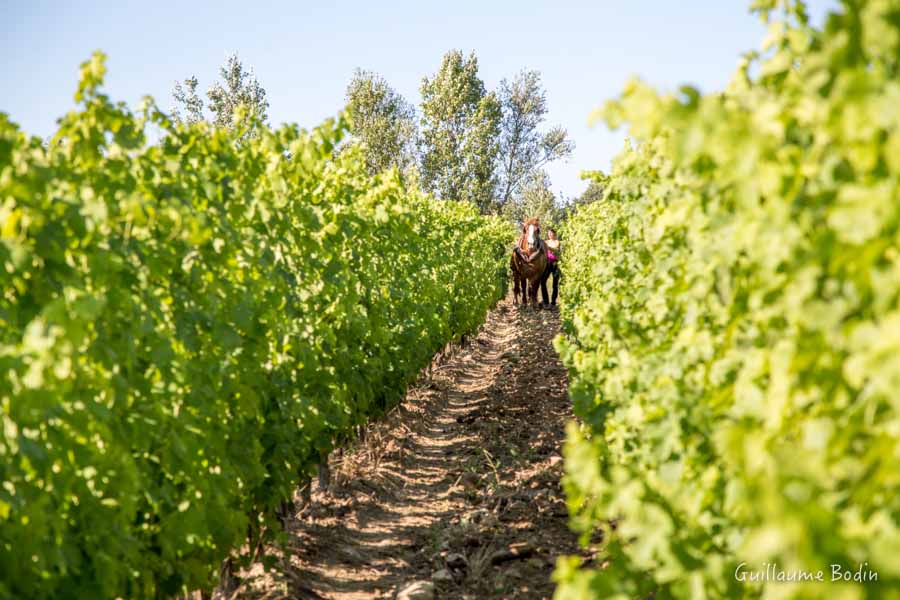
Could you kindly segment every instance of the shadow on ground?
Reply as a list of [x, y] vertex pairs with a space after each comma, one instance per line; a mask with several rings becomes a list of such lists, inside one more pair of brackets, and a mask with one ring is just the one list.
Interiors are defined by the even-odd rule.
[[551, 344], [559, 326], [557, 312], [524, 310], [505, 299], [490, 314], [478, 337], [410, 391], [403, 406], [369, 429], [365, 441], [332, 461], [333, 482], [327, 491], [313, 489], [313, 502], [287, 523], [288, 544], [284, 551], [270, 550], [281, 558], [280, 570], [264, 573], [260, 564], [244, 575], [240, 598], [310, 598], [351, 599], [394, 598], [399, 590], [416, 581], [434, 581], [437, 598], [551, 598], [554, 589], [550, 577], [558, 555], [581, 554], [567, 525], [568, 518], [559, 482], [562, 472], [560, 451], [566, 422], [572, 417], [565, 372]]

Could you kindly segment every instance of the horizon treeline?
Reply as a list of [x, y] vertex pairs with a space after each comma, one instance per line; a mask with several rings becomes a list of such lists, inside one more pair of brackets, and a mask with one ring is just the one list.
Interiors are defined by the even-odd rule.
[[[602, 189], [595, 180], [580, 197], [567, 199], [554, 195], [545, 167], [553, 162], [571, 157], [575, 146], [564, 127], [547, 124], [548, 102], [539, 71], [524, 68], [499, 83], [497, 90], [489, 90], [480, 76], [476, 53], [465, 54], [459, 50], [450, 50], [443, 56], [436, 72], [421, 78], [419, 105], [413, 104], [394, 89], [383, 75], [357, 67], [346, 88], [344, 109], [351, 120], [352, 138], [336, 150], [340, 152], [350, 144], [361, 145], [367, 169], [372, 175], [395, 167], [405, 181], [414, 180], [424, 189], [440, 199], [473, 202], [483, 214], [497, 214], [515, 222], [532, 215], [558, 225], [575, 206], [593, 201]], [[205, 103], [198, 90], [200, 84], [196, 75], [175, 83], [172, 95], [176, 104], [173, 112], [176, 119], [190, 123], [205, 120], [218, 127], [233, 127], [236, 107], [246, 105], [265, 123], [269, 106], [265, 90], [248, 67], [233, 53], [219, 69], [219, 79], [208, 88]]]

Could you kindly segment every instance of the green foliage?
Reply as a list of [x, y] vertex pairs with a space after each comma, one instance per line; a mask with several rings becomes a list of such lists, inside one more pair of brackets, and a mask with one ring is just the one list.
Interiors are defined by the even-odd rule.
[[607, 179], [603, 173], [599, 171], [582, 172], [582, 179], [589, 179], [588, 186], [582, 194], [573, 200], [573, 209], [582, 206], [594, 203], [602, 198], [607, 183]]
[[460, 51], [454, 50], [444, 56], [439, 71], [430, 79], [425, 77], [421, 86], [422, 102], [422, 159], [421, 169], [423, 184], [441, 199], [467, 201], [476, 205], [484, 212], [493, 212], [497, 209], [494, 192], [497, 181], [496, 160], [498, 155], [501, 112], [500, 101], [494, 92], [486, 92], [484, 84], [478, 75], [478, 63], [474, 53], [466, 59]]
[[[807, 26], [802, 8], [787, 2], [787, 20], [772, 20], [763, 59], [750, 55], [724, 94], [701, 95], [690, 87], [668, 97], [635, 82], [601, 112], [612, 127], [627, 121], [638, 143], [618, 156], [601, 198], [575, 212], [564, 233], [567, 282], [563, 311], [566, 334], [556, 344], [570, 371], [570, 390], [581, 426], [572, 426], [566, 449], [566, 488], [575, 526], [586, 535], [603, 528], [612, 563], [604, 570], [581, 569], [568, 560], [558, 566], [558, 598], [702, 598], [900, 598], [900, 233], [900, 3], [896, 0], [847, 1], [820, 32]], [[740, 582], [734, 572], [741, 562], [759, 572], [770, 562], [785, 571], [824, 571], [825, 583]], [[862, 563], [879, 574], [878, 582], [830, 582], [832, 563], [854, 570]], [[612, 517], [619, 521], [614, 531], [605, 522]]]
[[[275, 509], [343, 435], [402, 400], [406, 386], [440, 346], [480, 325], [488, 308], [504, 293], [509, 227], [498, 219], [484, 218], [471, 204], [437, 202], [389, 174], [370, 178], [358, 150], [332, 155], [346, 128], [343, 120], [329, 121], [309, 133], [287, 125], [273, 131], [254, 119], [239, 119], [234, 129], [174, 124], [148, 100], [137, 116], [99, 93], [105, 69], [102, 54], [83, 64], [78, 110], [66, 115], [49, 146], [25, 135], [0, 113], [0, 420], [0, 598], [157, 598], [212, 585], [220, 562], [251, 535], [251, 548], [263, 525], [278, 530]], [[151, 121], [166, 133], [159, 144], [147, 144], [143, 131]]]
[[502, 108], [502, 116], [499, 146], [499, 182], [498, 193], [500, 205], [503, 209], [520, 194], [524, 185], [540, 174], [542, 167], [550, 162], [571, 156], [575, 145], [567, 136], [567, 132], [562, 127], [555, 127], [543, 133], [539, 129], [545, 118], [547, 110], [546, 94], [541, 84], [539, 72], [532, 70], [522, 70], [510, 81], [503, 79], [500, 84], [499, 97]]
[[[203, 102], [197, 92], [199, 83], [197, 77], [193, 76], [186, 79], [182, 82], [176, 82], [172, 95], [176, 102], [176, 106], [173, 112], [173, 116], [179, 121], [183, 120], [190, 124], [204, 120], [203, 111]], [[182, 108], [185, 112], [183, 117], [181, 113]]]
[[347, 105], [346, 109], [351, 121], [351, 134], [364, 145], [364, 156], [370, 175], [394, 167], [403, 173], [415, 163], [415, 147], [417, 136], [417, 125], [414, 108], [381, 77], [371, 72], [357, 70], [348, 86], [346, 94]]
[[531, 175], [529, 180], [522, 189], [520, 196], [513, 201], [503, 206], [502, 213], [505, 219], [520, 224], [531, 217], [540, 219], [544, 233], [549, 226], [559, 227], [565, 218], [565, 211], [558, 202], [550, 187], [549, 177], [542, 171], [537, 171]]
[[[236, 54], [230, 54], [219, 70], [221, 81], [214, 83], [207, 91], [212, 118], [211, 122], [217, 127], [226, 128], [243, 127], [249, 135], [254, 133], [255, 128], [247, 124], [265, 123], [269, 104], [266, 98], [266, 92], [254, 75], [252, 68], [247, 70]], [[177, 104], [173, 112], [177, 121], [183, 120], [189, 124], [204, 120], [202, 100], [197, 93], [198, 79], [193, 75], [182, 83], [176, 82], [172, 95]], [[246, 123], [238, 123], [235, 119], [243, 119]], [[183, 108], [185, 115], [180, 115]]]

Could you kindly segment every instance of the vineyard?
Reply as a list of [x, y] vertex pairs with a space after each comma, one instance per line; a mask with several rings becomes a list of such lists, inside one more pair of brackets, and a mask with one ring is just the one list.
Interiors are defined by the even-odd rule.
[[[136, 116], [99, 93], [105, 63], [99, 54], [82, 67], [78, 111], [67, 114], [48, 146], [19, 132], [7, 119], [0, 122], [0, 192], [3, 227], [0, 321], [3, 424], [0, 503], [0, 596], [61, 598], [164, 597], [185, 589], [211, 588], [223, 559], [244, 542], [254, 548], [261, 531], [277, 531], [278, 511], [322, 458], [360, 425], [398, 403], [408, 383], [444, 344], [474, 330], [505, 291], [506, 250], [512, 231], [498, 219], [484, 218], [471, 205], [436, 202], [388, 174], [371, 179], [352, 149], [332, 157], [345, 125], [332, 121], [309, 133], [290, 127], [230, 132], [201, 125], [176, 127], [150, 103]], [[160, 144], [148, 143], [144, 131], [151, 122], [166, 132]]]
[[[822, 32], [809, 26], [802, 6], [789, 5], [784, 18], [773, 19], [764, 52], [750, 56], [724, 93], [703, 95], [688, 87], [669, 97], [635, 82], [600, 112], [612, 127], [627, 121], [637, 142], [617, 157], [602, 200], [572, 218], [563, 237], [568, 240], [565, 330], [557, 348], [572, 373], [570, 393], [583, 426], [569, 429], [565, 483], [575, 526], [586, 535], [602, 530], [612, 562], [605, 570], [577, 570], [577, 562], [561, 563], [559, 598], [856, 598], [900, 598], [900, 337], [898, 246], [900, 161], [900, 4], [891, 1], [845, 2], [846, 13], [831, 16]], [[774, 573], [823, 573], [825, 581], [776, 580]], [[750, 580], [749, 571], [763, 572], [772, 564], [770, 581]]]
[[[591, 200], [557, 206], [540, 166], [573, 154], [565, 129], [536, 130], [547, 110], [537, 71], [486, 93], [474, 53], [448, 52], [437, 77], [423, 79], [422, 132], [414, 108], [375, 75], [358, 70], [347, 111], [311, 130], [265, 123], [265, 91], [253, 80], [254, 105], [230, 106], [218, 88], [216, 122], [205, 121], [194, 78], [177, 88], [190, 119], [163, 110], [148, 96], [135, 111], [103, 93], [107, 59], [99, 52], [82, 64], [74, 108], [47, 140], [29, 135], [0, 113], [0, 598], [397, 598], [403, 600], [515, 598], [900, 600], [900, 0], [847, 0], [816, 27], [802, 1], [756, 0], [752, 8], [769, 27], [762, 49], [746, 54], [726, 89], [706, 94], [689, 85], [665, 94], [636, 79], [593, 116], [631, 136], [607, 173], [589, 171]], [[534, 212], [560, 231], [561, 309], [515, 306], [507, 288], [516, 223]], [[490, 169], [515, 144], [528, 146], [499, 176]], [[518, 120], [505, 113], [514, 101], [535, 111]], [[531, 122], [505, 139], [501, 128]]]

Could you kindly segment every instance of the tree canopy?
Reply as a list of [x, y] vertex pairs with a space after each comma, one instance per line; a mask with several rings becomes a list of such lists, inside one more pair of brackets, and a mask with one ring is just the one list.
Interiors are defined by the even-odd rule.
[[[208, 103], [207, 107], [211, 113], [210, 122], [219, 127], [231, 128], [234, 126], [235, 112], [239, 106], [244, 106], [262, 122], [266, 121], [269, 104], [266, 98], [266, 92], [255, 76], [252, 68], [246, 68], [237, 55], [233, 53], [227, 57], [225, 62], [219, 69], [220, 81], [216, 81], [206, 92]], [[206, 120], [204, 113], [204, 103], [197, 91], [199, 84], [197, 76], [192, 76], [180, 82], [176, 82], [172, 93], [176, 104], [173, 112], [176, 119], [189, 123]]]
[[566, 211], [558, 202], [556, 197], [550, 188], [550, 178], [544, 171], [533, 171], [523, 185], [521, 192], [517, 197], [503, 206], [503, 216], [517, 224], [531, 217], [538, 218], [544, 226], [559, 226], [566, 216]]
[[554, 127], [544, 133], [539, 129], [545, 118], [547, 111], [546, 93], [542, 87], [539, 72], [532, 70], [522, 70], [510, 81], [505, 79], [501, 81], [499, 95], [502, 107], [502, 114], [499, 156], [499, 174], [498, 200], [501, 206], [507, 205], [521, 189], [543, 166], [552, 161], [570, 156], [575, 145], [567, 136], [566, 130], [560, 127]]
[[444, 55], [440, 68], [434, 76], [424, 78], [420, 89], [422, 96], [422, 161], [421, 165], [423, 184], [441, 199], [472, 201], [484, 212], [494, 212], [497, 207], [494, 192], [497, 180], [495, 167], [499, 149], [499, 137], [502, 112], [500, 101], [494, 92], [488, 92], [478, 74], [478, 62], [474, 52], [467, 57], [457, 50], [453, 50]]
[[351, 130], [355, 139], [364, 144], [367, 169], [373, 174], [395, 166], [402, 172], [416, 163], [417, 122], [414, 108], [379, 75], [370, 71], [357, 69], [346, 90], [347, 109], [352, 121]]

